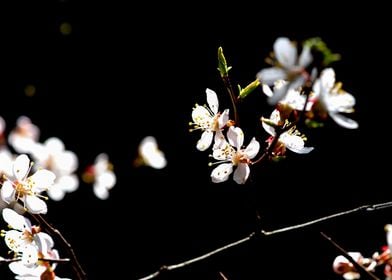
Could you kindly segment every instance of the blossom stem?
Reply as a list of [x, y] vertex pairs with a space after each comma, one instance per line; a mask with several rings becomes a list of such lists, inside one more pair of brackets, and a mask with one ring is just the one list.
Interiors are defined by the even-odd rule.
[[[165, 265], [161, 266], [159, 270], [146, 276], [138, 279], [141, 280], [147, 280], [155, 278], [159, 276], [165, 272], [174, 270], [185, 267], [192, 264], [206, 259], [231, 248], [236, 247], [249, 241], [258, 236], [261, 237], [265, 237], [273, 235], [296, 230], [301, 228], [305, 228], [310, 226], [316, 224], [339, 217], [345, 216], [357, 212], [370, 212], [383, 209], [392, 207], [392, 201], [383, 203], [368, 205], [364, 205], [351, 209], [333, 214], [316, 219], [303, 223], [286, 227], [281, 228], [274, 230], [268, 231], [262, 230], [257, 232], [255, 231], [243, 238], [223, 246], [204, 254], [199, 256], [176, 264], [170, 265]], [[379, 279], [377, 278], [371, 278], [374, 279]]]
[[70, 260], [74, 271], [76, 273], [77, 279], [82, 280], [83, 280], [87, 279], [87, 275], [80, 264], [73, 249], [71, 245], [65, 238], [58, 229], [54, 228], [43, 216], [39, 214], [32, 215], [32, 217], [37, 220], [40, 224], [42, 226], [43, 224], [45, 228], [52, 234], [58, 237], [58, 238], [63, 244], [66, 248], [70, 256]]
[[236, 99], [234, 91], [228, 75], [223, 75], [225, 76], [221, 76], [221, 77], [226, 88], [229, 94], [232, 104], [234, 114], [234, 118], [236, 126], [238, 126], [240, 125], [239, 118], [236, 101], [238, 99]]
[[358, 270], [356, 271], [360, 272], [365, 275], [370, 279], [376, 280], [380, 280], [379, 278], [370, 271], [366, 269], [363, 265], [354, 260], [348, 253], [345, 249], [344, 249], [338, 244], [330, 237], [324, 233], [322, 232], [319, 233], [322, 235], [323, 239], [324, 238], [332, 244], [348, 261], [353, 264], [353, 266]]

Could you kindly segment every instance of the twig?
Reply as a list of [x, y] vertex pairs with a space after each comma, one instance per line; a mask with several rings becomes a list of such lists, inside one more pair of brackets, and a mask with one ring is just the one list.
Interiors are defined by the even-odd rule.
[[366, 269], [366, 267], [354, 260], [348, 253], [345, 249], [344, 249], [338, 244], [330, 237], [325, 234], [326, 233], [320, 232], [320, 234], [334, 246], [348, 261], [354, 265], [354, 267], [359, 271], [357, 272], [361, 272], [366, 276], [371, 279], [376, 280], [380, 280], [379, 278], [370, 271]]
[[235, 125], [238, 126], [240, 125], [239, 115], [238, 114], [236, 102], [237, 99], [236, 99], [234, 91], [232, 86], [228, 75], [222, 77], [223, 82], [228, 92], [232, 103], [233, 111], [234, 115]]
[[79, 262], [73, 249], [71, 245], [65, 238], [61, 233], [61, 232], [52, 226], [42, 215], [36, 214], [37, 215], [32, 215], [41, 225], [43, 224], [48, 231], [59, 238], [66, 248], [67, 249], [70, 256], [70, 260], [72, 264], [72, 267], [75, 272], [77, 276], [77, 279], [81, 280], [85, 280], [87, 279], [87, 275], [84, 271]]
[[176, 264], [170, 265], [164, 265], [160, 267], [160, 269], [153, 273], [138, 279], [141, 280], [146, 280], [155, 278], [159, 276], [162, 272], [169, 271], [184, 267], [203, 260], [213, 256], [214, 255], [250, 241], [253, 238], [257, 236], [269, 236], [282, 233], [287, 232], [306, 227], [329, 220], [339, 217], [348, 215], [357, 212], [363, 211], [370, 212], [383, 209], [392, 207], [392, 201], [384, 203], [360, 206], [352, 209], [326, 216], [303, 223], [274, 230], [268, 231], [263, 230], [259, 232], [253, 232], [244, 238], [221, 247], [197, 257]]

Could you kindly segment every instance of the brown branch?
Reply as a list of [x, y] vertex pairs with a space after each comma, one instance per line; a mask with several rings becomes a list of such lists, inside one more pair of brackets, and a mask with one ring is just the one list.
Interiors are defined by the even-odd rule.
[[69, 254], [72, 267], [75, 273], [76, 273], [77, 279], [81, 280], [85, 280], [87, 279], [87, 275], [80, 264], [73, 249], [71, 245], [65, 238], [61, 233], [61, 232], [52, 226], [43, 216], [38, 214], [33, 214], [35, 215], [30, 215], [34, 218], [39, 222], [41, 226], [44, 225], [45, 229], [50, 233], [57, 237], [62, 243], [66, 248]]
[[359, 207], [326, 216], [303, 223], [274, 230], [268, 231], [263, 230], [259, 232], [253, 232], [247, 236], [237, 241], [233, 242], [197, 257], [176, 264], [170, 265], [164, 265], [160, 267], [160, 269], [153, 273], [138, 279], [141, 280], [147, 280], [155, 278], [159, 276], [163, 272], [170, 271], [187, 266], [192, 264], [206, 259], [216, 254], [220, 253], [229, 249], [245, 243], [249, 241], [253, 238], [257, 236], [265, 237], [295, 230], [308, 227], [312, 225], [343, 216], [363, 211], [370, 212], [383, 209], [392, 207], [392, 201], [383, 203], [368, 205], [359, 206]]
[[320, 232], [320, 234], [336, 248], [349, 262], [353, 264], [353, 265], [357, 270], [357, 271], [361, 273], [365, 276], [367, 276], [367, 278], [375, 280], [380, 280], [379, 278], [370, 271], [366, 269], [366, 267], [354, 260], [348, 253], [345, 249], [344, 249], [338, 244], [330, 237], [325, 234], [326, 233]]
[[225, 86], [228, 92], [232, 103], [233, 111], [234, 115], [235, 125], [238, 126], [240, 125], [239, 114], [238, 116], [236, 97], [232, 86], [228, 75], [224, 76], [222, 76], [222, 79]]

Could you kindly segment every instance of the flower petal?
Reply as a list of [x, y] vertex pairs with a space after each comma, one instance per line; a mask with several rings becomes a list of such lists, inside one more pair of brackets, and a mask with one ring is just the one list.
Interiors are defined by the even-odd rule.
[[65, 192], [59, 184], [53, 184], [47, 191], [47, 193], [50, 198], [55, 201], [61, 201], [65, 196]]
[[227, 123], [229, 119], [229, 109], [225, 109], [218, 119], [218, 124], [220, 129], [222, 129]]
[[262, 89], [265, 95], [269, 97], [272, 97], [273, 96], [273, 92], [269, 86], [267, 84], [263, 83], [262, 85]]
[[286, 73], [283, 69], [276, 67], [272, 67], [261, 70], [257, 75], [257, 79], [262, 83], [264, 83], [271, 86], [272, 85], [278, 80], [283, 80], [287, 78], [287, 74]]
[[276, 59], [277, 59], [280, 64], [286, 68], [290, 69], [291, 68], [295, 65], [297, 58], [297, 50], [295, 46], [288, 38], [284, 37], [279, 37], [275, 42], [273, 47]]
[[213, 120], [213, 118], [211, 114], [204, 106], [200, 106], [196, 104], [192, 112], [192, 118], [193, 122], [199, 126], [203, 129], [207, 129], [211, 127], [210, 126]]
[[13, 166], [13, 172], [15, 177], [20, 181], [24, 180], [28, 174], [30, 167], [30, 161], [27, 155], [23, 154], [21, 155], [19, 155], [15, 160]]
[[217, 94], [212, 90], [207, 88], [206, 90], [207, 102], [212, 112], [216, 115], [218, 112], [219, 106], [218, 97], [217, 99]]
[[258, 154], [260, 147], [260, 143], [253, 137], [251, 141], [247, 147], [246, 148], [244, 152], [248, 158], [248, 159], [252, 159]]
[[211, 176], [213, 184], [214, 183], [220, 183], [228, 180], [230, 174], [232, 173], [233, 169], [233, 165], [230, 163], [224, 163], [219, 165], [212, 171]]
[[302, 50], [302, 51], [299, 58], [299, 63], [298, 61], [299, 66], [305, 68], [312, 62], [313, 58], [311, 54], [311, 50], [310, 48], [305, 46]]
[[2, 200], [8, 204], [15, 200], [15, 190], [11, 182], [7, 181], [5, 181], [2, 186], [0, 193], [1, 197]]
[[29, 213], [36, 214], [46, 214], [47, 212], [47, 206], [45, 202], [41, 199], [36, 196], [32, 195], [26, 195], [24, 198], [25, 205], [28, 210]]
[[201, 151], [204, 151], [209, 148], [212, 142], [213, 136], [214, 135], [213, 132], [209, 131], [204, 131], [201, 136], [200, 140], [198, 140], [196, 148]]
[[247, 180], [249, 176], [250, 172], [250, 168], [249, 168], [248, 164], [243, 163], [239, 163], [233, 175], [233, 180], [238, 184], [244, 184]]
[[20, 231], [14, 230], [10, 230], [5, 232], [4, 240], [9, 249], [15, 252], [19, 252], [21, 249], [26, 243], [24, 239], [23, 233]]
[[335, 73], [333, 69], [332, 68], [328, 68], [323, 70], [320, 76], [321, 85], [323, 89], [327, 92], [330, 92], [335, 84]]
[[274, 89], [274, 93], [270, 98], [269, 96], [268, 100], [267, 100], [270, 105], [274, 105], [278, 103], [280, 100], [284, 99], [289, 89], [290, 85], [290, 83], [288, 84], [284, 84], [283, 86]]
[[103, 187], [98, 187], [94, 186], [93, 189], [93, 191], [97, 198], [102, 199], [100, 200], [104, 200], [108, 199], [109, 195], [109, 193], [107, 189]]
[[359, 126], [357, 122], [347, 117], [342, 115], [343, 114], [329, 112], [330, 117], [339, 125], [345, 128], [350, 129], [357, 129]]
[[231, 145], [237, 148], [237, 150], [241, 149], [244, 139], [244, 135], [242, 129], [238, 127], [231, 126], [228, 131], [227, 133], [227, 137], [229, 141], [230, 145]]
[[303, 139], [299, 136], [295, 135], [292, 135], [288, 133], [284, 133], [280, 136], [279, 140], [283, 143], [284, 143], [287, 148], [292, 151], [299, 154], [306, 154], [310, 152], [315, 148], [311, 147], [304, 147], [305, 143]]
[[53, 154], [58, 153], [64, 151], [64, 147], [65, 148], [63, 143], [60, 139], [55, 137], [51, 137], [46, 140], [45, 143], [44, 143], [48, 151]]
[[[61, 189], [67, 192], [72, 192], [77, 190], [79, 185], [79, 181], [77, 176], [73, 174], [71, 175], [61, 176], [57, 181], [58, 186], [59, 184]], [[50, 190], [52, 187], [48, 189]]]
[[102, 187], [108, 189], [109, 189], [113, 188], [116, 183], [116, 177], [112, 171], [108, 171], [99, 175], [96, 179], [96, 185], [100, 187], [100, 188]]
[[33, 184], [33, 191], [38, 192], [38, 193], [46, 190], [53, 184], [56, 177], [54, 173], [50, 171], [45, 169], [40, 169], [42, 170], [39, 170], [31, 176], [29, 178]]
[[21, 231], [31, 228], [31, 224], [29, 220], [23, 216], [18, 214], [18, 213], [11, 209], [7, 208], [4, 208], [2, 212], [3, 219], [14, 229]]

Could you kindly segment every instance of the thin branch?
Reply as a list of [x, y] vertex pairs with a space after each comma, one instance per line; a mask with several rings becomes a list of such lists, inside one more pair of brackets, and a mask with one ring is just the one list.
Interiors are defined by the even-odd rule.
[[229, 249], [245, 243], [249, 241], [253, 238], [257, 236], [265, 237], [286, 232], [292, 231], [297, 229], [309, 227], [309, 226], [329, 220], [339, 217], [344, 216], [358, 212], [364, 211], [365, 212], [370, 212], [383, 209], [392, 207], [392, 201], [384, 203], [360, 206], [352, 209], [330, 215], [316, 219], [303, 223], [274, 230], [268, 231], [263, 230], [259, 232], [253, 232], [246, 237], [221, 247], [197, 257], [176, 264], [170, 265], [164, 265], [160, 267], [160, 269], [153, 273], [139, 279], [140, 280], [147, 280], [155, 278], [159, 276], [163, 272], [170, 271], [187, 266], [192, 264], [206, 259], [216, 254], [220, 253]]
[[362, 274], [370, 279], [376, 280], [380, 280], [379, 278], [370, 271], [366, 269], [366, 267], [354, 260], [348, 253], [345, 249], [344, 249], [338, 244], [330, 237], [325, 234], [326, 233], [320, 232], [320, 234], [336, 248], [349, 262], [353, 264], [353, 265], [357, 270], [358, 272], [362, 272]]
[[238, 126], [240, 125], [239, 115], [237, 109], [237, 104], [236, 100], [237, 100], [231, 83], [228, 75], [222, 77], [223, 82], [228, 92], [232, 103], [233, 111], [234, 115], [235, 125]]
[[9, 259], [1, 258], [0, 256], [0, 265], [6, 263], [6, 264], [14, 262], [19, 261], [22, 259], [20, 258], [15, 258]]
[[71, 245], [65, 238], [61, 233], [61, 232], [52, 226], [42, 215], [36, 214], [37, 215], [32, 215], [41, 225], [43, 224], [48, 231], [49, 232], [54, 235], [57, 236], [66, 248], [67, 249], [70, 256], [70, 260], [72, 265], [73, 270], [75, 271], [78, 280], [83, 280], [87, 279], [87, 275], [84, 271], [79, 262], [73, 249]]

